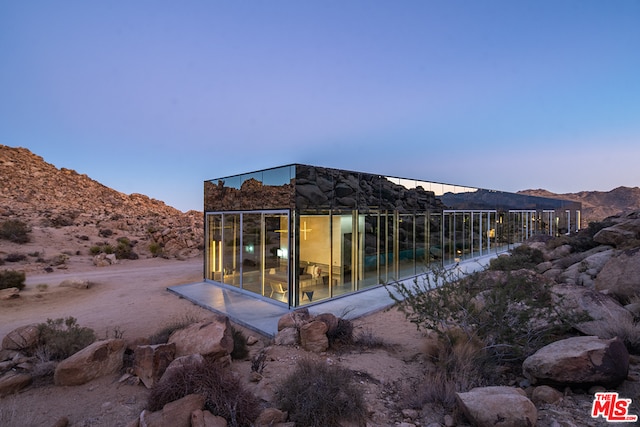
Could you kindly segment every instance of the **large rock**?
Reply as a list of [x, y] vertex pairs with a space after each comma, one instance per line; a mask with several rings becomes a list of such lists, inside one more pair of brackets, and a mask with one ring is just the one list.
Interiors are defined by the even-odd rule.
[[633, 324], [633, 315], [610, 296], [601, 293], [596, 291], [579, 286], [565, 285], [557, 285], [552, 288], [552, 292], [554, 303], [564, 311], [571, 312], [576, 314], [583, 313], [587, 314], [592, 320], [588, 320], [571, 325], [585, 335], [595, 335], [607, 339], [612, 338], [611, 333], [616, 329], [612, 329], [618, 324]]
[[11, 350], [21, 350], [28, 349], [36, 345], [39, 339], [39, 330], [37, 324], [32, 324], [19, 327], [8, 333], [2, 340], [2, 349]]
[[580, 336], [557, 341], [542, 348], [525, 360], [522, 367], [524, 376], [533, 384], [542, 384], [576, 386], [601, 385], [608, 387], [615, 387], [627, 378], [629, 366], [629, 354], [623, 342], [618, 338], [604, 340], [594, 336]]
[[319, 320], [317, 321], [312, 321], [303, 325], [300, 329], [300, 342], [303, 349], [313, 352], [323, 352], [327, 350], [329, 346], [329, 342], [326, 333], [328, 329], [327, 324]]
[[150, 388], [157, 383], [169, 365], [174, 360], [176, 348], [174, 343], [169, 344], [165, 344], [138, 346], [135, 350], [134, 355], [134, 374], [139, 377], [146, 387]]
[[108, 339], [110, 340], [99, 341], [92, 344], [59, 363], [54, 374], [54, 381], [56, 385], [80, 385], [99, 377], [115, 373], [119, 371], [123, 364], [123, 357], [125, 349], [125, 341], [121, 339]]
[[170, 377], [176, 372], [185, 369], [189, 369], [193, 367], [199, 367], [203, 365], [205, 361], [203, 356], [197, 353], [186, 356], [182, 356], [175, 359], [168, 365], [161, 377], [159, 381], [161, 382], [163, 381], [170, 380]]
[[569, 267], [560, 274], [558, 281], [562, 283], [584, 286], [590, 288], [594, 288], [594, 280], [607, 262], [611, 259], [616, 250], [606, 246], [600, 246], [584, 253], [584, 258]]
[[299, 344], [299, 330], [295, 327], [286, 327], [281, 330], [276, 334], [275, 339], [275, 344], [283, 346], [294, 346]]
[[623, 302], [627, 302], [629, 298], [640, 293], [640, 248], [624, 251], [617, 256], [610, 259], [604, 266], [595, 279], [595, 289], [599, 291], [606, 292], [614, 295]]
[[476, 388], [464, 393], [456, 393], [457, 402], [468, 420], [477, 427], [512, 427], [535, 426], [537, 419], [537, 410], [534, 404], [526, 397], [526, 393], [522, 390], [509, 387], [496, 386]]
[[162, 410], [154, 412], [143, 411], [139, 416], [139, 427], [191, 427], [191, 414], [195, 411], [204, 409], [205, 398], [201, 395], [197, 394], [191, 394], [165, 405]]
[[623, 218], [617, 219], [618, 223], [603, 229], [594, 235], [594, 239], [597, 243], [619, 247], [623, 247], [628, 243], [636, 241], [640, 238], [640, 219], [637, 212], [635, 212]]
[[221, 358], [230, 354], [233, 350], [234, 346], [231, 325], [228, 317], [219, 315], [210, 320], [205, 322], [195, 323], [174, 332], [169, 338], [168, 343], [174, 343], [176, 347], [176, 357], [198, 353], [204, 356], [209, 356], [217, 358]]
[[311, 319], [308, 309], [304, 308], [287, 313], [280, 317], [278, 321], [277, 330], [280, 331], [286, 328], [293, 327], [298, 328]]
[[14, 372], [15, 371], [9, 371], [0, 377], [0, 398], [4, 397], [17, 392], [30, 385], [32, 381], [32, 378], [30, 374]]

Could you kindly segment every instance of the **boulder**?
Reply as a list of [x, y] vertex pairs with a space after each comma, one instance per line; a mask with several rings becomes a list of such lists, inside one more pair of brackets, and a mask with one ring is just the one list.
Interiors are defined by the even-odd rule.
[[300, 326], [300, 341], [302, 348], [308, 351], [320, 353], [326, 351], [330, 345], [326, 333], [328, 328], [325, 322], [315, 320]]
[[162, 410], [154, 412], [144, 411], [139, 416], [139, 427], [191, 427], [191, 414], [195, 411], [204, 409], [205, 398], [201, 395], [197, 394], [191, 394], [165, 405]]
[[91, 284], [87, 279], [77, 278], [69, 278], [71, 279], [66, 279], [59, 284], [60, 287], [69, 287], [77, 289], [88, 289], [91, 285]]
[[606, 246], [600, 246], [584, 253], [584, 258], [564, 270], [559, 276], [558, 282], [569, 284], [584, 286], [590, 288], [594, 288], [594, 280], [604, 266], [614, 254], [615, 250]]
[[233, 350], [234, 346], [230, 321], [226, 316], [217, 315], [212, 320], [192, 324], [183, 329], [178, 330], [171, 334], [167, 343], [173, 343], [176, 347], [176, 357], [198, 353], [204, 356], [210, 356], [216, 358], [221, 358], [230, 354]]
[[169, 344], [147, 345], [136, 347], [134, 354], [134, 373], [143, 383], [147, 388], [151, 388], [154, 384], [158, 382], [165, 370], [174, 359], [176, 348], [174, 343]]
[[125, 349], [125, 341], [121, 339], [108, 339], [110, 340], [99, 341], [92, 344], [69, 357], [58, 364], [55, 370], [54, 377], [54, 381], [56, 385], [80, 385], [102, 376], [112, 374], [118, 372], [121, 368], [123, 364], [123, 357]]
[[636, 215], [632, 214], [624, 218], [617, 219], [619, 222], [609, 227], [604, 228], [594, 235], [593, 240], [600, 244], [611, 245], [617, 247], [624, 247], [628, 242], [632, 242], [640, 238], [640, 219], [635, 217]]
[[582, 336], [564, 339], [550, 344], [542, 348], [525, 360], [522, 367], [524, 376], [533, 384], [541, 384], [573, 386], [602, 385], [606, 387], [615, 387], [627, 378], [629, 366], [629, 354], [623, 342], [618, 338], [606, 340], [593, 336]]
[[280, 317], [278, 321], [277, 330], [280, 331], [286, 328], [290, 327], [294, 327], [298, 328], [303, 324], [309, 321], [311, 317], [309, 313], [308, 309], [304, 308], [287, 313]]
[[592, 320], [583, 321], [572, 326], [585, 335], [595, 335], [606, 339], [611, 338], [611, 334], [612, 328], [619, 324], [633, 324], [633, 315], [615, 300], [609, 296], [601, 293], [581, 286], [565, 285], [557, 285], [552, 288], [552, 293], [555, 304], [563, 310], [575, 313], [585, 312]]
[[220, 416], [213, 415], [212, 413], [207, 410], [201, 410], [199, 409], [192, 412], [191, 417], [191, 427], [227, 427], [228, 425], [226, 419]]
[[640, 248], [625, 251], [616, 256], [611, 258], [604, 266], [595, 279], [595, 289], [599, 291], [611, 294], [623, 302], [627, 302], [629, 298], [640, 293]]
[[13, 371], [9, 371], [0, 377], [0, 398], [16, 393], [26, 387], [30, 385], [32, 381], [32, 375], [24, 373], [20, 373]]
[[200, 354], [195, 353], [187, 356], [182, 356], [177, 358], [170, 362], [159, 380], [160, 382], [164, 381], [169, 378], [173, 373], [182, 369], [186, 367], [189, 368], [193, 366], [202, 366], [204, 363], [204, 357]]
[[553, 404], [559, 401], [563, 398], [563, 394], [561, 392], [554, 388], [546, 385], [542, 385], [534, 388], [531, 394], [531, 399], [534, 404]]
[[548, 255], [550, 261], [551, 261], [563, 258], [571, 254], [572, 250], [573, 250], [571, 246], [567, 244], [558, 247], [551, 251]]
[[34, 324], [19, 327], [8, 333], [2, 340], [2, 349], [19, 351], [20, 350], [28, 349], [35, 346], [38, 342], [39, 338], [39, 332], [38, 325]]
[[537, 410], [535, 406], [527, 397], [523, 390], [510, 387], [494, 386], [476, 388], [464, 393], [456, 393], [456, 399], [460, 408], [471, 423], [478, 427], [508, 427], [535, 426], [537, 421]]
[[275, 344], [285, 346], [293, 346], [299, 344], [299, 333], [297, 327], [286, 327], [281, 330], [276, 334], [275, 339]]
[[330, 313], [323, 313], [315, 316], [314, 320], [320, 321], [324, 322], [327, 326], [327, 334], [331, 334], [335, 332], [338, 327], [339, 323], [339, 319], [334, 314]]
[[7, 288], [0, 290], [0, 300], [8, 300], [10, 299], [17, 298], [21, 295], [19, 295], [20, 290], [16, 287], [9, 287], [11, 288]]

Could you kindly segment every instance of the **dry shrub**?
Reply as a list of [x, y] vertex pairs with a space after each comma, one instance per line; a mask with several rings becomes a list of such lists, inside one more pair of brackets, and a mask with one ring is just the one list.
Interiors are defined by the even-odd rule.
[[66, 317], [68, 318], [48, 319], [46, 323], [42, 323], [38, 325], [39, 335], [39, 347], [37, 351], [41, 354], [48, 354], [51, 360], [62, 360], [72, 355], [93, 343], [96, 339], [95, 333], [92, 328], [82, 327], [77, 324], [77, 320], [73, 317]]
[[231, 354], [232, 359], [237, 360], [243, 360], [247, 358], [249, 354], [249, 350], [247, 344], [246, 338], [241, 330], [233, 327], [231, 329], [234, 345]]
[[493, 383], [496, 369], [489, 356], [483, 349], [484, 345], [478, 338], [474, 337], [469, 338], [466, 333], [459, 329], [453, 328], [440, 335], [434, 335], [424, 348], [433, 365], [426, 371], [423, 381], [409, 384], [401, 399], [406, 406], [418, 409], [427, 403], [439, 404], [443, 407], [450, 410], [455, 407], [455, 393], [466, 391], [474, 387], [482, 386]]
[[364, 329], [358, 333], [354, 340], [354, 344], [357, 346], [373, 349], [374, 348], [386, 348], [388, 345], [383, 339], [375, 334], [372, 330], [367, 328], [368, 329]]
[[151, 389], [148, 400], [147, 408], [151, 411], [158, 411], [166, 404], [179, 399], [190, 394], [199, 394], [205, 397], [205, 408], [215, 415], [225, 418], [231, 427], [249, 427], [258, 416], [260, 411], [259, 400], [252, 394], [244, 388], [237, 376], [214, 360], [208, 358], [201, 364], [185, 365], [173, 371], [165, 378]]
[[324, 362], [307, 359], [300, 359], [295, 368], [275, 390], [276, 400], [281, 409], [289, 412], [290, 419], [297, 425], [313, 427], [327, 427], [340, 426], [342, 421], [350, 421], [356, 423], [364, 423], [366, 416], [366, 410], [362, 390], [356, 385], [352, 371], [333, 365], [329, 365]]
[[327, 332], [327, 336], [329, 341], [329, 345], [332, 346], [339, 344], [348, 345], [353, 343], [354, 339], [353, 333], [354, 329], [352, 321], [341, 317], [337, 320], [337, 325], [334, 329]]

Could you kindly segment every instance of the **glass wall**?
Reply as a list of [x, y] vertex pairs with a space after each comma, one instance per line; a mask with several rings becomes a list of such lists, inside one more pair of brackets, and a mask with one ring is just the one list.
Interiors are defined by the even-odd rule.
[[248, 292], [295, 306], [305, 305], [422, 274], [432, 265], [447, 265], [494, 253], [541, 232], [555, 235], [579, 227], [579, 203], [474, 188], [303, 165], [290, 165], [205, 182], [206, 237], [205, 278]]
[[289, 216], [287, 212], [239, 212], [235, 213], [208, 213], [206, 223], [207, 249], [205, 278], [266, 297], [288, 303], [290, 278], [289, 269]]

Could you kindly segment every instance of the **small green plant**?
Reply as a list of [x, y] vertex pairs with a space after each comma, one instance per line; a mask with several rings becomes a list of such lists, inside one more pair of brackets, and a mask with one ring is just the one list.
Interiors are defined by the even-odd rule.
[[4, 239], [16, 243], [27, 243], [31, 240], [28, 234], [31, 230], [27, 224], [19, 220], [12, 220], [14, 219], [5, 221], [0, 224], [0, 239]]
[[452, 270], [436, 269], [422, 281], [416, 279], [412, 287], [399, 283], [392, 286], [389, 293], [405, 316], [420, 329], [436, 331], [443, 339], [448, 339], [446, 332], [454, 327], [460, 329], [469, 339], [476, 338], [484, 342], [484, 348], [497, 363], [519, 362], [543, 346], [564, 335], [570, 330], [572, 325], [585, 320], [585, 313], [573, 313], [566, 315], [557, 310], [552, 298], [551, 289], [552, 284], [543, 277], [527, 270], [509, 271], [488, 271], [475, 273], [463, 278]]
[[115, 249], [115, 254], [117, 259], [129, 259], [133, 260], [138, 259], [138, 255], [133, 251], [133, 244], [128, 238], [124, 237], [117, 238], [117, 245]]
[[48, 284], [38, 284], [37, 286], [36, 284], [36, 288], [39, 292], [43, 292], [46, 291], [48, 288]]
[[537, 265], [545, 261], [543, 254], [539, 249], [535, 249], [527, 245], [521, 245], [511, 250], [510, 256], [500, 256], [491, 260], [489, 270], [510, 271], [522, 269], [532, 269]]
[[46, 352], [54, 360], [63, 360], [94, 342], [96, 338], [94, 331], [86, 327], [80, 327], [74, 317], [66, 317], [68, 318], [48, 319], [46, 323], [42, 323], [38, 325], [40, 339], [39, 340], [39, 346], [46, 348]]
[[163, 249], [161, 244], [157, 242], [152, 242], [149, 246], [149, 250], [154, 258], [162, 256], [163, 252]]
[[329, 365], [323, 361], [319, 361], [308, 359], [300, 359], [293, 371], [275, 388], [275, 397], [280, 408], [289, 412], [290, 419], [297, 425], [316, 427], [332, 427], [341, 425], [341, 422], [348, 421], [356, 423], [364, 423], [366, 418], [366, 407], [364, 402], [363, 391], [355, 384], [353, 372], [335, 365]]
[[249, 350], [247, 345], [246, 338], [241, 330], [232, 327], [231, 329], [234, 345], [233, 350], [231, 354], [232, 359], [237, 360], [243, 360], [247, 358], [249, 354]]
[[244, 388], [239, 378], [229, 370], [221, 366], [219, 362], [207, 358], [201, 365], [195, 364], [185, 365], [171, 372], [168, 376], [154, 385], [150, 392], [147, 407], [151, 411], [160, 410], [166, 404], [179, 399], [189, 394], [202, 394], [205, 398], [205, 408], [215, 415], [225, 418], [230, 427], [247, 427], [252, 426], [260, 411], [259, 401], [254, 395]]
[[25, 273], [21, 271], [5, 270], [0, 272], [0, 289], [4, 289], [16, 287], [20, 290], [24, 289], [25, 285]]

